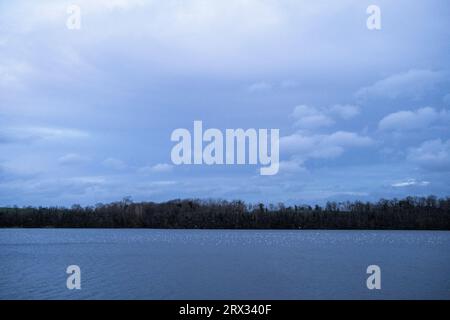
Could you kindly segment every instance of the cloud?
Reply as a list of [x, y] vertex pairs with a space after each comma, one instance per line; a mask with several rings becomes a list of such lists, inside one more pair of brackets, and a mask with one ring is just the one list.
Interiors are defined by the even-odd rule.
[[272, 85], [270, 83], [264, 82], [257, 82], [259, 83], [255, 83], [251, 84], [248, 88], [248, 91], [253, 93], [257, 92], [268, 91], [272, 89]]
[[144, 6], [147, 2], [144, 0], [98, 0], [94, 1], [84, 0], [80, 0], [82, 1], [77, 1], [82, 7], [87, 9], [92, 12], [100, 12], [106, 9], [109, 10], [129, 10], [138, 7]]
[[446, 106], [450, 106], [450, 93], [449, 93], [445, 95], [442, 100], [443, 100], [443, 101]]
[[373, 144], [373, 140], [369, 137], [346, 131], [338, 131], [328, 134], [313, 134], [313, 129], [323, 128], [335, 124], [335, 118], [348, 119], [353, 117], [359, 114], [359, 107], [351, 105], [335, 105], [325, 108], [318, 108], [306, 105], [300, 105], [295, 107], [291, 115], [295, 122], [294, 126], [300, 130], [292, 135], [281, 137], [280, 142], [280, 151], [291, 156], [289, 161], [284, 162], [287, 171], [297, 170], [303, 166], [303, 162], [309, 158], [324, 159], [331, 159], [341, 156], [347, 148], [362, 147], [366, 147]]
[[283, 89], [290, 89], [298, 87], [298, 82], [293, 80], [284, 80], [280, 82], [280, 87]]
[[33, 198], [45, 199], [49, 201], [56, 198], [60, 199], [66, 197], [75, 198], [77, 201], [82, 200], [78, 197], [90, 194], [95, 194], [107, 183], [103, 177], [89, 176], [82, 176], [80, 177], [66, 177], [56, 178], [28, 179], [25, 184], [20, 180], [10, 181], [4, 184], [0, 183], [0, 189], [3, 189], [10, 194], [16, 193], [20, 193], [26, 202]]
[[139, 167], [138, 173], [144, 174], [155, 173], [159, 173], [168, 172], [172, 171], [173, 167], [172, 165], [164, 163], [160, 163], [152, 166], [148, 166], [140, 168]]
[[14, 60], [8, 61], [0, 61], [0, 87], [3, 90], [9, 89], [7, 90], [15, 89], [23, 87], [26, 81], [33, 72], [33, 68], [27, 62]]
[[[412, 24], [406, 29], [401, 22], [368, 42], [365, 25], [352, 18], [360, 5], [358, 0], [338, 2], [316, 1], [235, 0], [223, 1], [189, 0], [142, 1], [136, 0], [77, 0], [82, 16], [82, 27], [79, 31], [66, 29], [67, 5], [74, 2], [41, 0], [37, 1], [3, 1], [0, 7], [0, 80], [0, 157], [2, 178], [17, 175], [16, 189], [0, 189], [0, 199], [20, 199], [19, 203], [68, 203], [67, 198], [55, 197], [53, 193], [40, 199], [20, 190], [27, 190], [26, 177], [32, 176], [39, 181], [110, 173], [103, 194], [88, 192], [75, 200], [87, 203], [120, 199], [123, 195], [151, 194], [147, 185], [156, 177], [173, 175], [154, 172], [170, 170], [167, 166], [155, 167], [172, 147], [167, 130], [184, 126], [197, 114], [218, 128], [249, 127], [279, 127], [285, 141], [292, 140], [293, 145], [282, 145], [281, 171], [297, 172], [306, 167], [314, 174], [308, 179], [277, 177], [279, 184], [272, 179], [265, 190], [257, 182], [249, 199], [269, 201], [299, 196], [299, 184], [317, 195], [317, 190], [350, 191], [376, 191], [384, 180], [393, 183], [392, 177], [410, 177], [411, 162], [406, 160], [407, 147], [418, 147], [422, 141], [439, 138], [448, 141], [448, 130], [433, 130], [396, 136], [396, 131], [373, 132], [377, 136], [383, 134], [379, 142], [399, 152], [381, 159], [363, 129], [372, 130], [384, 116], [404, 109], [416, 113], [415, 108], [431, 105], [439, 112], [440, 103], [449, 110], [448, 88], [440, 80], [448, 81], [448, 75], [435, 70], [447, 70], [450, 63], [442, 44], [447, 28], [436, 28], [435, 24]], [[217, 196], [246, 197], [245, 187], [255, 168], [244, 166], [236, 168], [176, 170], [180, 184], [163, 192], [165, 197], [209, 196], [212, 184]], [[389, 13], [396, 18], [449, 24], [443, 15], [446, 0], [438, 0], [439, 4], [413, 4], [403, 1], [389, 4]], [[96, 164], [70, 167], [55, 166], [58, 157], [74, 151], [100, 161]], [[409, 98], [426, 94], [429, 101], [413, 104], [408, 100], [385, 101], [364, 106], [348, 98], [360, 88], [362, 98]], [[319, 105], [305, 110], [310, 112], [291, 119], [286, 117], [296, 101]], [[447, 194], [450, 189], [445, 183], [447, 174], [429, 180], [440, 194]], [[25, 124], [33, 124], [50, 130], [17, 128]], [[142, 175], [135, 163], [152, 164], [142, 169], [151, 176]], [[343, 161], [317, 161], [313, 159], [335, 159], [353, 152]], [[383, 170], [374, 171], [372, 164], [387, 164]], [[196, 194], [196, 178], [205, 182]], [[229, 179], [220, 180], [224, 172], [234, 172]], [[55, 188], [55, 194], [64, 192], [64, 184]], [[291, 194], [280, 187], [293, 184]], [[81, 123], [84, 131], [73, 132]], [[76, 163], [75, 157], [61, 162]], [[408, 7], [408, 15], [403, 14], [405, 3]], [[382, 190], [392, 195], [393, 188]], [[330, 25], [339, 26], [339, 34]], [[433, 66], [433, 71], [420, 66]], [[17, 146], [11, 142], [28, 143]]]
[[257, 82], [252, 84], [247, 87], [247, 91], [251, 92], [252, 93], [261, 92], [265, 92], [277, 89], [278, 90], [287, 90], [296, 88], [299, 85], [297, 81], [291, 80], [283, 80], [279, 82], [269, 82], [265, 81]]
[[431, 183], [428, 181], [418, 181], [415, 179], [409, 179], [405, 181], [397, 182], [390, 185], [393, 187], [398, 188], [416, 186], [427, 186]]
[[4, 182], [3, 183], [11, 181], [18, 180], [22, 182], [33, 178], [39, 174], [40, 170], [36, 168], [32, 168], [28, 166], [23, 166], [19, 163], [13, 162], [15, 163], [0, 163], [0, 182]]
[[335, 105], [329, 108], [329, 113], [337, 116], [345, 120], [350, 119], [356, 116], [360, 113], [360, 110], [358, 106], [352, 105]]
[[4, 129], [0, 129], [0, 142], [7, 143], [26, 142], [30, 142], [38, 140], [56, 140], [77, 139], [89, 137], [88, 133], [80, 130], [64, 128], [38, 127], [9, 127]]
[[408, 156], [407, 155], [408, 160], [416, 164], [425, 169], [436, 171], [446, 171], [450, 170], [450, 140], [444, 141], [440, 139], [433, 140], [429, 140], [424, 142], [418, 147], [409, 149]]
[[345, 147], [365, 147], [371, 145], [374, 141], [369, 137], [360, 135], [356, 133], [352, 132], [339, 131], [325, 137], [325, 142], [338, 145]]
[[317, 108], [310, 106], [304, 105], [300, 105], [295, 107], [293, 112], [291, 116], [295, 119], [294, 125], [299, 128], [306, 129], [313, 129], [317, 128], [330, 126], [334, 124], [334, 120], [328, 116], [321, 110]]
[[306, 172], [306, 168], [303, 165], [303, 161], [300, 159], [290, 159], [292, 160], [284, 161], [280, 161], [279, 168], [279, 172], [284, 173], [295, 173]]
[[63, 156], [58, 159], [58, 163], [62, 165], [76, 165], [88, 162], [90, 160], [88, 157], [82, 156], [78, 154], [74, 153], [70, 153]]
[[[17, 20], [17, 13], [20, 11], [28, 17], [18, 29], [23, 32], [31, 32], [33, 29], [42, 28], [50, 24], [59, 23], [68, 17], [66, 10], [71, 3], [63, 1], [57, 2], [54, 1], [42, 0], [37, 6], [33, 3], [19, 3], [14, 7], [10, 9], [10, 15]], [[98, 0], [94, 1], [86, 0], [77, 0], [75, 4], [80, 7], [82, 15], [97, 16], [104, 14], [108, 14], [112, 11], [125, 11], [141, 7], [149, 2], [145, 0]]]
[[388, 115], [382, 119], [379, 123], [378, 128], [381, 130], [410, 130], [426, 128], [432, 124], [438, 121], [442, 121], [449, 120], [449, 113], [445, 110], [437, 111], [430, 107], [426, 107], [413, 111], [399, 111]]
[[[330, 60], [348, 62], [349, 58], [355, 60], [344, 48], [342, 41], [354, 42], [366, 36], [364, 30], [353, 28], [343, 14], [335, 14], [351, 7], [358, 0], [350, 0], [345, 3], [336, 3], [293, 1], [230, 0], [222, 1], [191, 0], [187, 1], [171, 0], [160, 1], [130, 0], [78, 0], [74, 2], [81, 8], [82, 20], [81, 37], [71, 37], [65, 28], [66, 9], [70, 2], [42, 0], [38, 2], [21, 1], [6, 5], [0, 18], [8, 34], [34, 37], [31, 44], [22, 39], [18, 45], [26, 49], [29, 56], [39, 56], [38, 50], [29, 50], [30, 45], [43, 51], [45, 46], [54, 47], [55, 42], [60, 46], [76, 47], [80, 52], [88, 52], [89, 59], [105, 63], [104, 52], [114, 52], [114, 61], [124, 57], [120, 55], [125, 52], [128, 63], [133, 58], [142, 68], [149, 67], [144, 64], [151, 62], [150, 70], [166, 69], [178, 71], [215, 72], [235, 73], [240, 72], [260, 74], [260, 70], [294, 70], [292, 66], [314, 66], [314, 63]], [[329, 27], [339, 24], [347, 30], [345, 39], [338, 38]], [[363, 53], [372, 51], [362, 46]], [[320, 41], [326, 38], [333, 41]], [[181, 54], [185, 59], [179, 59]]]
[[380, 98], [396, 99], [397, 98], [406, 98], [419, 99], [432, 89], [441, 81], [445, 78], [443, 72], [424, 69], [413, 69], [403, 73], [394, 74], [384, 79], [378, 81], [371, 85], [358, 90], [355, 95], [357, 99]]
[[299, 159], [316, 158], [320, 158], [325, 159], [338, 157], [343, 154], [346, 148], [365, 147], [372, 145], [373, 141], [370, 137], [357, 135], [357, 133], [341, 131], [339, 131], [326, 135], [306, 135], [297, 133], [289, 136], [282, 137], [280, 140], [280, 145], [281, 151], [290, 154]]
[[330, 107], [324, 108], [319, 108], [311, 106], [305, 105], [300, 105], [295, 107], [291, 115], [295, 120], [294, 125], [300, 129], [306, 129], [310, 130], [319, 128], [328, 127], [334, 124], [337, 117], [341, 119], [347, 120], [356, 116], [359, 114], [359, 107], [352, 105], [334, 105]]
[[[108, 67], [120, 61], [126, 61], [131, 68], [123, 68], [127, 72], [137, 65], [141, 71], [133, 74], [144, 75], [149, 71], [162, 77], [169, 71], [179, 74], [227, 73], [242, 72], [243, 67], [247, 64], [249, 73], [263, 66], [268, 68], [279, 64], [288, 65], [282, 57], [289, 55], [284, 50], [272, 49], [266, 41], [279, 41], [277, 34], [288, 30], [286, 17], [287, 9], [285, 5], [272, 1], [246, 0], [213, 1], [195, 0], [184, 1], [172, 0], [161, 1], [145, 0], [79, 0], [74, 3], [81, 8], [81, 30], [75, 31], [68, 30], [65, 24], [68, 17], [67, 8], [72, 3], [64, 1], [43, 0], [38, 2], [20, 1], [2, 4], [0, 19], [4, 32], [0, 36], [0, 43], [7, 43], [5, 51], [0, 46], [0, 83], [11, 85], [12, 80], [22, 82], [25, 61], [36, 76], [29, 84], [28, 90], [41, 89], [45, 81], [55, 84], [58, 78], [66, 78], [78, 85], [82, 82], [93, 81], [91, 75], [77, 65], [69, 63], [64, 64], [67, 49], [80, 55], [80, 61], [87, 62], [100, 69], [96, 84], [122, 77], [120, 68]], [[278, 54], [281, 59], [271, 59], [271, 63], [267, 65], [267, 58]], [[105, 52], [114, 53], [110, 58], [104, 59]], [[3, 66], [3, 62], [10, 60], [14, 63]]]
[[122, 160], [114, 158], [106, 158], [102, 163], [104, 166], [115, 170], [122, 170], [126, 168], [127, 166]]

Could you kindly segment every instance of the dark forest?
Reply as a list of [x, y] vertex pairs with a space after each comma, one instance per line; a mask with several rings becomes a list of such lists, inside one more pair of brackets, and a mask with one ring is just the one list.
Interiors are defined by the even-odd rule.
[[411, 230], [450, 230], [450, 197], [440, 198], [430, 196], [426, 197], [409, 197], [402, 199], [382, 199], [377, 202], [328, 202], [325, 206], [293, 205], [295, 206], [254, 204], [247, 204], [242, 201], [210, 200], [200, 200], [196, 199], [176, 200], [161, 203], [147, 202], [134, 203], [128, 197], [118, 202], [85, 207], [74, 205], [70, 208], [60, 207], [20, 207], [0, 208], [0, 227], [42, 228], [46, 227], [61, 228], [125, 228], [210, 229], [388, 229]]

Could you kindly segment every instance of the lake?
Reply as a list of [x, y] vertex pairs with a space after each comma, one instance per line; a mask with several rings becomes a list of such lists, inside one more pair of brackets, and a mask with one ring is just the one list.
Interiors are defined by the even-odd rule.
[[[450, 299], [450, 231], [331, 231], [300, 230], [286, 231], [238, 230], [163, 230], [141, 229], [0, 229], [0, 299]], [[70, 265], [78, 265], [81, 270], [81, 290], [68, 290], [66, 286], [66, 268]], [[366, 284], [367, 275], [366, 270], [369, 265], [378, 265], [381, 270], [381, 290], [368, 290]]]

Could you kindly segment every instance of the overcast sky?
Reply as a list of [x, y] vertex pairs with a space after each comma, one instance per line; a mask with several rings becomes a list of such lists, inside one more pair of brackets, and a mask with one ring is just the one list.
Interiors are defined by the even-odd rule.
[[[176, 198], [209, 198], [242, 199], [251, 202], [323, 203], [328, 200], [373, 200], [411, 195], [450, 196], [450, 37], [449, 2], [445, 0], [417, 1], [348, 0], [334, 1], [271, 0], [200, 0], [30, 1], [0, 1], [0, 205], [87, 205], [118, 200], [129, 195], [136, 201], [161, 201]], [[259, 176], [259, 166], [174, 166], [171, 162], [171, 132], [178, 127], [192, 129], [194, 120], [202, 120], [204, 128], [279, 128], [281, 139], [281, 169], [276, 176]], [[81, 9], [81, 30], [71, 30], [66, 27], [67, 6], [76, 3]], [[366, 8], [373, 3], [381, 8], [381, 30], [368, 30]]]

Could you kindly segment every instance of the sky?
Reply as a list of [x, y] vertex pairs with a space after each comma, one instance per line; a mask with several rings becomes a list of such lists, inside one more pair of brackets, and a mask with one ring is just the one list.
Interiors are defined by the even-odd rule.
[[[20, 205], [69, 206], [73, 204], [91, 205], [116, 201], [128, 196], [135, 201], [162, 201], [179, 198], [241, 199], [250, 202], [309, 204], [350, 200], [374, 201], [383, 198], [431, 195], [450, 196], [450, 3], [445, 0], [416, 1], [350, 0], [333, 1], [279, 0], [164, 0], [32, 1], [0, 1], [0, 206]], [[274, 176], [260, 176], [259, 165], [224, 166], [174, 165], [171, 160], [171, 133], [178, 128], [192, 129], [194, 120], [202, 120], [204, 128], [275, 128], [280, 130], [280, 171]], [[381, 15], [381, 30], [369, 30], [366, 26], [368, 5], [378, 5]], [[81, 9], [80, 29], [67, 28], [68, 7], [74, 4]]]

